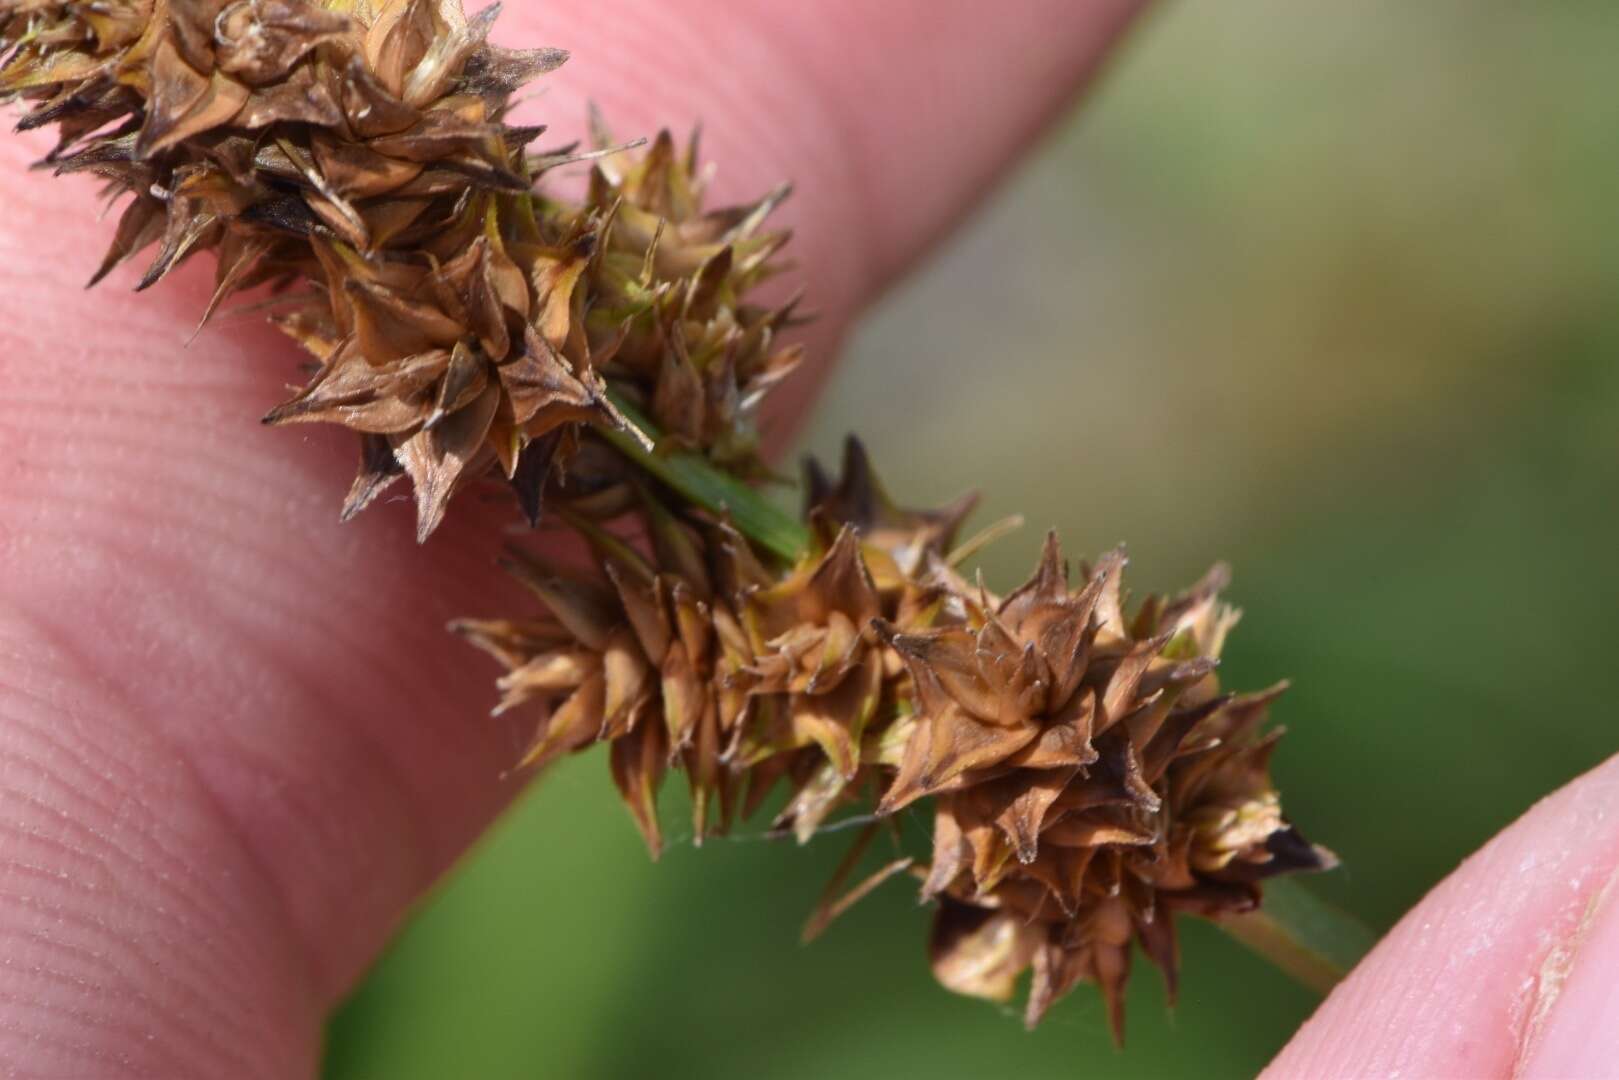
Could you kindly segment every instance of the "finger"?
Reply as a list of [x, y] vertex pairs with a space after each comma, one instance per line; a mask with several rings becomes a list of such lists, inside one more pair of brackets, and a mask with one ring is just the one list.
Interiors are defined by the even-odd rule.
[[787, 4], [769, 0], [705, 0], [681, 4], [620, 0], [571, 10], [535, 6], [511, 11], [501, 32], [510, 42], [544, 40], [572, 50], [566, 73], [528, 113], [551, 124], [552, 132], [582, 138], [586, 100], [595, 101], [618, 133], [681, 132], [700, 125], [722, 199], [748, 199], [788, 179], [796, 188], [781, 217], [794, 230], [793, 255], [810, 273], [810, 307], [821, 316], [791, 394], [767, 405], [766, 429], [778, 449], [794, 426], [795, 402], [812, 397], [826, 375], [845, 327], [969, 209], [1097, 72], [1130, 23], [1146, 6], [1144, 0], [1028, 0], [994, 15], [969, 0]]
[[1337, 989], [1269, 1067], [1269, 1077], [1483, 1077], [1598, 1077], [1619, 1075], [1619, 998], [1614, 977], [1619, 968], [1619, 760], [1614, 758], [1545, 799], [1463, 864], [1414, 908]]
[[[0, 990], [0, 1060], [54, 1061], [68, 1075], [287, 1075], [314, 1060], [320, 1014], [373, 956], [412, 897], [456, 856], [514, 789], [502, 776], [525, 733], [487, 721], [487, 672], [441, 629], [452, 615], [507, 613], [517, 601], [490, 565], [510, 511], [465, 497], [427, 550], [413, 545], [406, 506], [384, 506], [340, 529], [333, 509], [353, 452], [346, 437], [266, 431], [254, 419], [279, 398], [295, 363], [284, 344], [251, 323], [227, 322], [181, 350], [207, 292], [205, 268], [190, 267], [156, 293], [130, 297], [113, 282], [88, 298], [79, 288], [109, 232], [90, 220], [90, 189], [22, 171], [40, 143], [0, 145], [0, 186], [9, 210], [0, 246], [0, 560], [0, 933], [8, 960]], [[676, 24], [654, 0], [622, 0], [543, 18], [525, 7], [504, 31], [509, 40], [572, 45], [583, 60], [551, 81], [602, 101], [624, 132], [703, 118], [723, 195], [748, 196], [785, 175], [801, 181], [794, 220], [802, 278], [828, 301], [815, 348], [823, 354], [869, 289], [929, 240], [1087, 71], [1123, 5], [1081, 10], [1044, 2], [988, 28], [967, 4], [885, 4], [836, 65], [818, 55], [856, 27], [856, 3], [822, 4], [826, 27], [774, 13], [774, 4], [679, 6], [694, 21]], [[656, 49], [608, 40], [607, 25], [630, 27]], [[915, 151], [906, 161], [881, 149], [884, 130]], [[914, 184], [932, 208], [924, 213], [899, 196]], [[944, 85], [957, 77], [983, 80], [976, 92]], [[546, 106], [577, 111], [560, 93]]]
[[795, 241], [803, 257], [827, 272], [817, 279], [817, 303], [840, 312], [869, 298], [949, 227], [1073, 97], [1142, 5], [1138, 0], [1031, 0], [993, 14], [965, 0], [873, 4], [858, 0], [785, 5], [768, 0], [714, 0], [676, 5], [622, 0], [572, 11], [512, 10], [502, 31], [510, 40], [550, 40], [571, 50], [569, 74], [541, 106], [555, 130], [580, 133], [581, 92], [588, 92], [620, 131], [641, 132], [701, 125], [724, 191], [739, 198], [790, 177], [798, 188], [791, 214], [816, 225]]

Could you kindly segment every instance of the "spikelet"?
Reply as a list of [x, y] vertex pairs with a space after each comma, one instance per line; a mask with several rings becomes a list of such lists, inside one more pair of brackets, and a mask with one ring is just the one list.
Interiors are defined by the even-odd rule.
[[1173, 915], [1183, 911], [1213, 917], [1249, 912], [1260, 904], [1259, 882], [1268, 876], [1335, 866], [1332, 854], [1303, 840], [1282, 816], [1266, 765], [1276, 738], [1256, 735], [1267, 706], [1282, 688], [1251, 696], [1222, 695], [1213, 674], [1222, 643], [1237, 615], [1217, 601], [1227, 573], [1219, 566], [1195, 588], [1166, 605], [1151, 598], [1128, 620], [1122, 602], [1122, 553], [1105, 555], [1080, 589], [1072, 590], [1054, 535], [1031, 581], [998, 603], [969, 596], [965, 623], [922, 634], [880, 633], [907, 661], [920, 701], [913, 733], [878, 813], [889, 813], [925, 795], [935, 795], [933, 852], [922, 897], [941, 900], [931, 945], [935, 973], [946, 986], [965, 993], [1004, 1001], [1018, 973], [1034, 968], [1026, 1018], [1031, 1027], [1079, 980], [1100, 984], [1116, 1036], [1123, 1037], [1123, 992], [1133, 938], [1163, 971], [1173, 999], [1179, 973]]
[[498, 713], [532, 702], [542, 716], [522, 765], [538, 765], [599, 742], [608, 742], [614, 779], [654, 855], [663, 843], [651, 802], [668, 765], [685, 769], [692, 789], [695, 838], [726, 830], [743, 796], [750, 814], [781, 780], [791, 790], [776, 824], [807, 841], [831, 811], [853, 799], [874, 776], [883, 727], [892, 719], [893, 683], [904, 669], [876, 637], [872, 621], [885, 617], [919, 630], [936, 614], [919, 589], [879, 590], [867, 569], [858, 535], [848, 527], [788, 570], [770, 570], [741, 535], [724, 523], [688, 524], [643, 493], [652, 560], [597, 529], [589, 532], [604, 560], [595, 573], [567, 573], [514, 549], [507, 568], [539, 597], [543, 610], [536, 620], [458, 620], [451, 628], [495, 656], [506, 668]]
[[[931, 798], [933, 848], [926, 860], [896, 859], [839, 901], [832, 888], [805, 932], [810, 935], [881, 881], [919, 862], [923, 899], [937, 904], [929, 952], [939, 982], [964, 994], [1006, 1001], [1023, 971], [1034, 971], [1025, 1018], [1031, 1026], [1081, 980], [1099, 984], [1118, 1038], [1132, 941], [1164, 972], [1173, 999], [1179, 973], [1174, 918], [1183, 912], [1217, 919], [1256, 909], [1266, 877], [1335, 866], [1332, 854], [1303, 840], [1283, 816], [1267, 767], [1277, 736], [1258, 730], [1280, 688], [1245, 697], [1221, 693], [1214, 669], [1237, 614], [1218, 600], [1228, 574], [1222, 566], [1172, 601], [1150, 598], [1127, 615], [1121, 550], [1105, 554], [1074, 588], [1054, 535], [1030, 581], [1001, 599], [960, 579], [948, 555], [971, 500], [937, 511], [902, 511], [889, 499], [858, 442], [851, 439], [836, 482], [814, 465], [808, 471], [809, 552], [795, 566], [774, 568], [731, 529], [682, 524], [670, 508], [648, 500], [641, 515], [659, 558], [656, 569], [627, 544], [596, 538], [610, 558], [598, 584], [568, 584], [517, 568], [549, 609], [542, 623], [461, 623], [458, 628], [505, 663], [503, 708], [537, 697], [543, 706], [532, 761], [608, 741], [613, 775], [649, 845], [659, 847], [655, 794], [666, 764], [687, 769], [701, 837], [705, 805], [717, 794], [729, 826], [737, 791], [748, 787], [747, 814], [778, 779], [789, 780], [788, 801], [774, 823], [806, 842], [838, 807], [862, 806], [882, 819]], [[837, 876], [840, 882], [870, 836], [869, 829]]]
[[[765, 221], [790, 192], [783, 184], [752, 204], [704, 210], [707, 175], [700, 165], [695, 133], [682, 154], [666, 129], [642, 155], [608, 154], [595, 160], [586, 208], [605, 222], [602, 256], [590, 266], [592, 296], [586, 325], [592, 336], [613, 341], [602, 370], [629, 391], [652, 421], [676, 445], [700, 449], [712, 460], [743, 476], [761, 477], [754, 420], [761, 401], [802, 362], [800, 346], [780, 343], [780, 332], [794, 324], [795, 299], [774, 308], [748, 304], [746, 294], [784, 269], [775, 258], [790, 236], [764, 230]], [[609, 150], [615, 144], [595, 117], [596, 153]]]
[[[560, 50], [508, 51], [486, 42], [499, 5], [467, 19], [458, 0], [192, 0], [0, 1], [0, 96], [31, 103], [21, 127], [57, 126], [62, 137], [46, 161], [60, 173], [91, 172], [106, 179], [109, 197], [130, 196], [112, 246], [92, 281], [149, 247], [158, 249], [137, 288], [152, 287], [190, 255], [211, 250], [218, 258], [216, 290], [203, 322], [233, 293], [270, 283], [286, 300], [275, 322], [319, 364], [307, 385], [264, 417], [267, 424], [335, 423], [361, 433], [361, 466], [341, 514], [350, 519], [403, 475], [414, 485], [420, 539], [434, 531], [456, 489], [498, 465], [532, 522], [540, 516], [545, 488], [574, 457], [591, 427], [627, 427], [608, 399], [606, 375], [616, 374], [670, 434], [729, 463], [754, 468], [751, 417], [763, 392], [792, 370], [798, 353], [775, 342], [791, 311], [744, 307], [742, 294], [767, 277], [785, 236], [759, 231], [782, 189], [749, 207], [703, 213], [694, 150], [677, 162], [666, 134], [633, 163], [597, 166], [588, 203], [574, 207], [535, 196], [532, 184], [551, 168], [612, 152], [527, 154], [542, 130], [506, 122], [513, 92], [566, 59]], [[601, 487], [606, 481], [585, 475], [576, 485]]]
[[[655, 858], [663, 844], [653, 802], [668, 764], [684, 766], [692, 783], [696, 836], [725, 829], [733, 803], [732, 773], [720, 768], [721, 753], [743, 722], [750, 703], [728, 684], [747, 656], [735, 614], [738, 595], [769, 580], [738, 537], [721, 526], [707, 548], [697, 543], [692, 529], [655, 510], [660, 540], [656, 561], [611, 540], [598, 575], [567, 574], [516, 548], [506, 566], [539, 597], [544, 609], [539, 619], [525, 622], [460, 620], [451, 628], [500, 659], [507, 668], [499, 712], [533, 701], [544, 715], [521, 764], [538, 765], [599, 741], [611, 743], [611, 771]], [[718, 820], [709, 822], [709, 807], [719, 803]]]

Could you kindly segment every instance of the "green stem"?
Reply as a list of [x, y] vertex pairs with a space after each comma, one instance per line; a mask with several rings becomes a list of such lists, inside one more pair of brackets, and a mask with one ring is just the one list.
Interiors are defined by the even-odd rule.
[[[809, 548], [809, 533], [793, 516], [763, 497], [758, 491], [711, 463], [704, 455], [685, 450], [656, 448], [649, 450], [630, 432], [602, 428], [601, 433], [617, 450], [691, 502], [716, 514], [727, 516], [738, 530], [761, 547], [787, 561], [794, 562]], [[607, 397], [628, 421], [655, 444], [662, 433], [616, 389], [608, 388]]]
[[[1264, 906], [1260, 911], [1218, 921], [1226, 933], [1301, 983], [1324, 994], [1340, 981], [1375, 942], [1375, 936], [1352, 916], [1324, 902], [1292, 879], [1279, 879], [1266, 883]], [[751, 487], [698, 454], [686, 450], [650, 449], [630, 431], [603, 429], [602, 434], [620, 452], [693, 503], [713, 513], [727, 515], [735, 527], [757, 545], [789, 562], [796, 562], [807, 550], [810, 536], [802, 524]], [[607, 396], [624, 417], [655, 444], [662, 433], [617, 390], [610, 388]]]
[[1265, 884], [1263, 907], [1258, 911], [1218, 921], [1222, 930], [1296, 980], [1322, 994], [1328, 993], [1375, 944], [1375, 934], [1351, 915], [1323, 901], [1294, 879], [1279, 878]]

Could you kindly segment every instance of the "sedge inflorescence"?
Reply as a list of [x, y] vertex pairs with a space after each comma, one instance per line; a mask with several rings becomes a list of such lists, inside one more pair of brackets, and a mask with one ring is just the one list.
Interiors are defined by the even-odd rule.
[[957, 574], [954, 537], [971, 501], [932, 514], [903, 511], [889, 503], [858, 442], [850, 441], [840, 484], [811, 469], [807, 552], [794, 564], [774, 567], [724, 520], [693, 512], [683, 521], [652, 494], [636, 516], [655, 555], [598, 537], [599, 572], [570, 572], [516, 552], [510, 567], [537, 597], [540, 611], [529, 619], [461, 622], [455, 627], [504, 663], [501, 710], [533, 706], [540, 716], [525, 762], [538, 763], [606, 742], [613, 778], [655, 856], [663, 843], [655, 802], [667, 771], [683, 772], [691, 789], [696, 838], [724, 830], [785, 788], [775, 825], [806, 842], [838, 810], [888, 819], [930, 799], [933, 841], [925, 858], [890, 862], [878, 877], [913, 869], [936, 908], [930, 950], [938, 980], [961, 993], [1005, 1001], [1023, 972], [1034, 971], [1025, 1015], [1031, 1025], [1081, 980], [1099, 984], [1118, 1032], [1133, 941], [1162, 969], [1173, 994], [1178, 972], [1175, 915], [1232, 916], [1257, 909], [1266, 877], [1334, 866], [1332, 854], [1304, 840], [1284, 817], [1267, 766], [1278, 735], [1260, 729], [1280, 686], [1248, 696], [1222, 692], [1214, 669], [1236, 612], [1218, 599], [1227, 575], [1220, 566], [1184, 594], [1127, 607], [1120, 550], [1073, 574], [1052, 535], [1030, 581], [1003, 597]]
[[[751, 308], [742, 296], [766, 277], [785, 236], [761, 228], [785, 189], [745, 206], [706, 211], [695, 142], [683, 153], [665, 132], [641, 155], [527, 151], [545, 128], [507, 122], [513, 93], [566, 59], [560, 49], [507, 50], [488, 42], [498, 5], [469, 20], [453, 0], [0, 0], [0, 96], [28, 103], [20, 128], [55, 126], [61, 137], [43, 164], [104, 179], [109, 199], [129, 195], [108, 254], [92, 281], [148, 248], [156, 251], [137, 287], [148, 288], [198, 251], [217, 254], [216, 293], [203, 319], [235, 292], [267, 284], [279, 287], [276, 323], [317, 362], [305, 387], [265, 416], [267, 423], [333, 422], [361, 434], [361, 467], [342, 512], [352, 517], [402, 475], [413, 484], [422, 539], [441, 522], [453, 491], [497, 465], [534, 518], [547, 478], [572, 460], [591, 426], [627, 426], [603, 393], [607, 377], [636, 395], [665, 430], [736, 468], [754, 468], [751, 415], [762, 393], [796, 366], [799, 351], [776, 342], [791, 308]], [[548, 199], [533, 189], [545, 172], [583, 157], [596, 159], [586, 198], [576, 205]]]
[[[782, 341], [795, 305], [756, 305], [748, 295], [776, 272], [785, 234], [766, 228], [785, 187], [742, 206], [708, 209], [695, 139], [683, 149], [665, 131], [648, 145], [616, 146], [596, 120], [592, 149], [532, 150], [545, 129], [510, 122], [513, 94], [565, 60], [560, 50], [509, 51], [487, 40], [498, 7], [468, 18], [457, 0], [0, 0], [0, 98], [24, 105], [20, 127], [57, 129], [45, 166], [98, 176], [125, 206], [96, 280], [141, 252], [154, 252], [137, 287], [148, 288], [200, 251], [216, 256], [216, 291], [202, 318], [245, 289], [267, 290], [274, 322], [313, 359], [306, 383], [265, 415], [267, 424], [332, 423], [358, 433], [361, 463], [341, 515], [351, 517], [404, 477], [413, 488], [421, 539], [441, 523], [454, 493], [489, 477], [508, 486], [529, 522], [565, 526], [587, 540], [592, 564], [568, 569], [515, 549], [507, 565], [538, 600], [528, 616], [460, 621], [453, 628], [502, 662], [500, 708], [535, 716], [527, 767], [605, 743], [612, 778], [654, 855], [664, 844], [656, 797], [668, 772], [685, 774], [697, 838], [723, 831], [779, 796], [776, 825], [805, 842], [840, 812], [931, 817], [931, 850], [896, 861], [815, 915], [814, 929], [882, 879], [909, 869], [936, 910], [929, 953], [939, 981], [960, 992], [1004, 1001], [1031, 969], [1030, 1024], [1081, 980], [1100, 985], [1117, 1032], [1133, 942], [1176, 984], [1178, 914], [1223, 918], [1259, 907], [1266, 877], [1333, 865], [1284, 818], [1267, 765], [1277, 737], [1261, 730], [1276, 689], [1246, 696], [1222, 692], [1214, 669], [1236, 614], [1221, 602], [1222, 569], [1180, 596], [1127, 605], [1119, 550], [1073, 572], [1051, 537], [1030, 581], [1001, 597], [958, 570], [977, 544], [957, 542], [972, 499], [926, 513], [896, 507], [853, 440], [837, 478], [810, 467], [804, 521], [765, 536], [738, 510], [745, 483], [764, 479], [754, 422], [761, 400], [799, 364], [799, 349]], [[568, 202], [538, 187], [548, 172], [577, 161], [590, 168], [584, 197]]]

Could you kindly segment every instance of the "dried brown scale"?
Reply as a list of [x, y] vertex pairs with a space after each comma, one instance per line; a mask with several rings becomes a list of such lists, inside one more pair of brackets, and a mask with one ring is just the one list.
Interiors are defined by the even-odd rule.
[[608, 376], [641, 401], [669, 436], [735, 466], [756, 469], [751, 418], [761, 395], [796, 365], [798, 353], [776, 341], [791, 308], [754, 309], [741, 297], [769, 275], [784, 237], [759, 231], [781, 190], [750, 207], [704, 213], [694, 148], [678, 160], [666, 134], [645, 155], [618, 160], [603, 146], [586, 205], [570, 206], [532, 195], [534, 179], [582, 155], [526, 153], [543, 128], [513, 128], [505, 119], [513, 92], [566, 59], [559, 50], [510, 51], [486, 42], [499, 5], [467, 19], [458, 0], [79, 0], [0, 0], [0, 96], [31, 105], [21, 127], [57, 126], [62, 140], [47, 160], [60, 172], [92, 172], [107, 180], [109, 197], [130, 197], [96, 280], [149, 247], [158, 252], [137, 286], [150, 288], [191, 255], [210, 250], [218, 257], [217, 288], [204, 322], [229, 295], [269, 283], [286, 297], [277, 323], [319, 363], [310, 383], [265, 417], [267, 423], [333, 422], [361, 433], [361, 468], [342, 512], [346, 520], [405, 475], [415, 488], [420, 537], [435, 529], [457, 489], [497, 465], [531, 519], [594, 425], [626, 426], [604, 395]]

